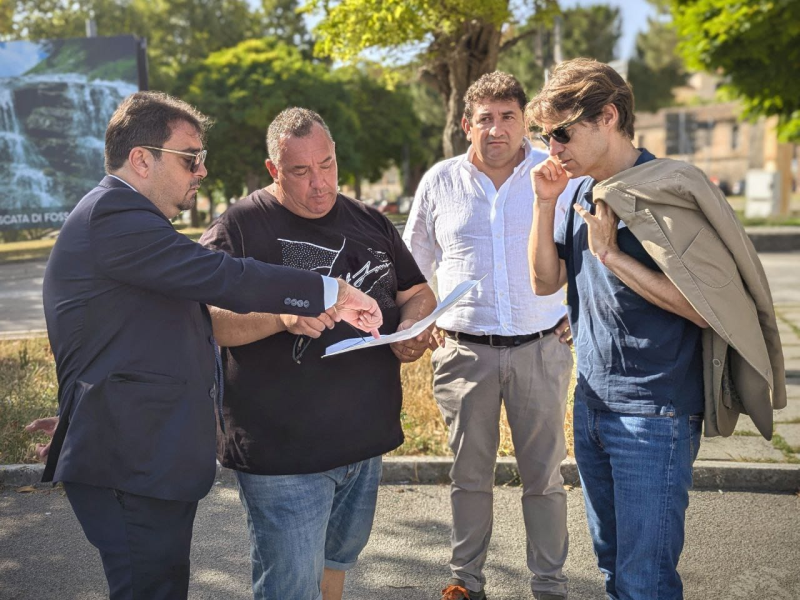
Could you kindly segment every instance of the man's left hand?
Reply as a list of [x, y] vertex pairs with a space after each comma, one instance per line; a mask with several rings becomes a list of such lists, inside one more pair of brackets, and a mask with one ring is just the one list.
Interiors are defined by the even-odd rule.
[[[397, 342], [390, 344], [390, 348], [395, 355], [401, 362], [406, 363], [414, 362], [422, 356], [430, 344], [430, 332], [427, 329], [417, 336], [408, 340]], [[398, 332], [408, 329], [418, 321], [412, 319], [408, 319], [400, 323], [397, 329]]]
[[[58, 417], [50, 417], [46, 418], [37, 419], [25, 427], [25, 431], [33, 433], [39, 431], [43, 432], [48, 436], [52, 438], [55, 432], [59, 419]], [[45, 461], [49, 453], [51, 443], [49, 442], [46, 444], [37, 443], [35, 446], [35, 453], [39, 461]]]
[[596, 210], [594, 215], [578, 204], [574, 204], [575, 211], [586, 221], [588, 229], [588, 242], [591, 253], [605, 264], [608, 254], [618, 251], [617, 238], [619, 219], [613, 211], [605, 202], [598, 200], [596, 204]]

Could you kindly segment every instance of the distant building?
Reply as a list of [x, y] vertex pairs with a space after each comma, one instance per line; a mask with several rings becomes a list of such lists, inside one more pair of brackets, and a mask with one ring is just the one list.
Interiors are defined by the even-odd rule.
[[645, 147], [657, 156], [675, 158], [688, 161], [700, 168], [727, 193], [743, 194], [742, 184], [749, 169], [777, 171], [781, 160], [789, 162], [793, 180], [797, 179], [797, 145], [778, 143], [776, 131], [777, 118], [761, 118], [754, 122], [739, 120], [740, 104], [729, 103], [667, 108], [655, 113], [637, 113], [635, 124], [636, 136], [634, 141], [638, 147]]
[[[400, 170], [395, 166], [390, 166], [387, 170], [383, 172], [381, 179], [376, 182], [370, 182], [362, 179], [360, 191], [360, 199], [369, 204], [378, 205], [383, 202], [391, 202], [396, 200], [403, 194], [403, 184]], [[346, 185], [342, 187], [342, 191], [347, 194], [354, 197], [356, 196], [356, 191], [352, 186]]]
[[714, 74], [699, 72], [689, 76], [686, 85], [673, 90], [676, 102], [681, 105], [660, 110], [656, 113], [637, 113], [635, 122], [636, 136], [634, 141], [638, 147], [646, 147], [657, 156], [676, 158], [688, 161], [700, 168], [727, 193], [742, 194], [744, 181], [748, 170], [782, 171], [791, 190], [795, 189], [798, 176], [797, 159], [799, 154], [797, 145], [778, 143], [776, 130], [777, 118], [760, 118], [754, 122], [740, 120], [741, 106], [738, 102], [716, 103], [718, 89], [724, 81], [722, 77]]

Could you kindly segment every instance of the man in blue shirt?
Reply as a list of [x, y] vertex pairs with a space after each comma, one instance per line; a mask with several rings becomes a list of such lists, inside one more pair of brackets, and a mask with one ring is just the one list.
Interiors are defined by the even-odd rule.
[[[600, 570], [605, 574], [607, 597], [616, 600], [682, 599], [682, 583], [676, 569], [683, 546], [685, 512], [692, 480], [692, 464], [698, 452], [703, 408], [703, 389], [700, 330], [708, 326], [608, 206], [591, 198], [594, 184], [656, 158], [652, 154], [633, 145], [634, 100], [630, 87], [611, 67], [588, 59], [578, 59], [559, 64], [544, 87], [528, 106], [528, 119], [542, 131], [541, 139], [549, 146], [550, 157], [531, 171], [535, 199], [530, 248], [531, 279], [536, 294], [550, 294], [568, 283], [568, 313], [576, 350], [578, 375], [574, 411], [575, 454], [582, 482], [589, 526]], [[585, 176], [563, 225], [554, 232], [553, 217], [557, 199], [569, 180]]]

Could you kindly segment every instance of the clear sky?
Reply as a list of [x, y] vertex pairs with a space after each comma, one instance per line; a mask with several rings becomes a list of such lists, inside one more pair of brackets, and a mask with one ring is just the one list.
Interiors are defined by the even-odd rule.
[[645, 0], [558, 0], [562, 9], [578, 6], [588, 6], [596, 4], [606, 4], [620, 7], [621, 11], [623, 30], [623, 35], [618, 45], [617, 52], [619, 58], [626, 59], [631, 58], [635, 49], [635, 40], [638, 33], [647, 29], [647, 18], [656, 16], [652, 6]]

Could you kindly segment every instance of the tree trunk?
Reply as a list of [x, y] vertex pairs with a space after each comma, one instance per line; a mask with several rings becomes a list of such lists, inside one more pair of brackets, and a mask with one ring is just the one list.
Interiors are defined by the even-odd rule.
[[200, 223], [199, 220], [199, 215], [196, 202], [192, 204], [190, 211], [190, 224], [192, 228], [198, 228]]
[[437, 47], [443, 57], [440, 61], [425, 68], [423, 76], [442, 96], [446, 109], [446, 122], [443, 135], [443, 149], [445, 158], [464, 153], [469, 145], [461, 126], [461, 121], [464, 111], [464, 95], [471, 84], [481, 76], [494, 70], [497, 64], [501, 35], [499, 30], [493, 25], [477, 20], [465, 24], [460, 36], [442, 37], [433, 42], [432, 47]]
[[451, 87], [449, 96], [446, 101], [446, 121], [443, 136], [443, 147], [444, 157], [448, 158], [465, 153], [469, 144], [460, 122], [464, 112], [464, 105], [463, 98], [470, 83], [463, 72], [458, 72], [466, 69], [459, 69], [457, 65], [451, 72]]
[[354, 181], [353, 186], [355, 199], [361, 200], [362, 196], [362, 182], [361, 177], [357, 172], [354, 176]]

